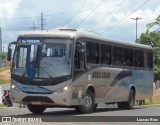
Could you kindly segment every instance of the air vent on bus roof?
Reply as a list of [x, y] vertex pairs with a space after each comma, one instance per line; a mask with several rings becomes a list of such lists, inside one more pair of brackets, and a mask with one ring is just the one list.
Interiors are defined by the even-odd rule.
[[58, 29], [61, 31], [78, 31], [75, 29]]

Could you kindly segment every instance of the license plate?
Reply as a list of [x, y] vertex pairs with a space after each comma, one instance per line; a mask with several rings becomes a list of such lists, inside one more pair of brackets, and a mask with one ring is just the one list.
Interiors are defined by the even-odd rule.
[[40, 101], [31, 101], [31, 104], [34, 105], [41, 105], [44, 104]]

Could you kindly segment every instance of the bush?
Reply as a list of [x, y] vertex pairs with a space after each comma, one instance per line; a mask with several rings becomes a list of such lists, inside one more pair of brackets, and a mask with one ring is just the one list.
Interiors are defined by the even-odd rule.
[[7, 53], [5, 52], [1, 52], [0, 54], [0, 58], [5, 59], [7, 58]]

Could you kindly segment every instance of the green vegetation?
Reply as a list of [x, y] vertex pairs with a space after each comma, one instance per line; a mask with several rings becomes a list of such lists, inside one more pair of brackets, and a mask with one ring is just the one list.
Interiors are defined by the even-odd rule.
[[0, 108], [2, 107], [6, 107], [5, 106], [4, 104], [0, 104]]
[[6, 67], [2, 68], [0, 68], [0, 72], [2, 72], [10, 69], [10, 66], [8, 64]]
[[160, 104], [160, 102], [145, 102], [145, 105], [153, 105]]
[[[3, 75], [3, 77], [0, 77], [0, 85], [3, 84], [10, 83], [10, 74], [9, 69], [10, 71], [10, 66], [8, 64], [6, 67], [2, 68], [0, 68], [0, 76]], [[7, 72], [7, 70], [8, 70], [8, 71]]]
[[1, 52], [0, 54], [0, 58], [5, 59], [7, 58], [7, 53], [5, 52]]
[[10, 83], [10, 79], [6, 80], [0, 80], [0, 85], [3, 84]]
[[147, 30], [146, 31], [145, 33], [141, 33], [139, 40], [135, 41], [142, 44], [152, 45], [153, 46], [154, 60], [154, 81], [158, 81], [156, 80], [160, 79], [160, 14], [155, 20], [155, 21], [146, 25]]
[[[145, 105], [150, 105], [148, 106], [156, 105], [160, 105], [160, 102], [145, 102]], [[135, 106], [141, 106], [137, 103], [135, 103]]]

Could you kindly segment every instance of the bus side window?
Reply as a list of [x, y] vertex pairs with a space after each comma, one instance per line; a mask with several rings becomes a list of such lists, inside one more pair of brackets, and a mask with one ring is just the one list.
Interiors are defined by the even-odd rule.
[[134, 50], [134, 67], [141, 68], [142, 68], [144, 64], [143, 65], [144, 56], [143, 52], [139, 50]]
[[87, 63], [94, 64], [99, 64], [99, 44], [97, 43], [91, 42], [87, 42], [86, 45], [86, 51]]
[[74, 68], [77, 69], [84, 69], [85, 67], [85, 48], [83, 44], [79, 42], [76, 43], [75, 51], [74, 64]]
[[127, 66], [132, 67], [133, 65], [133, 49], [129, 48], [124, 48], [124, 66]]
[[153, 67], [153, 53], [151, 52], [147, 52], [147, 68], [152, 69]]
[[101, 57], [101, 64], [111, 65], [111, 46], [109, 45], [102, 44], [100, 45]]
[[119, 66], [123, 66], [123, 48], [122, 47], [114, 46], [113, 49], [113, 65]]

